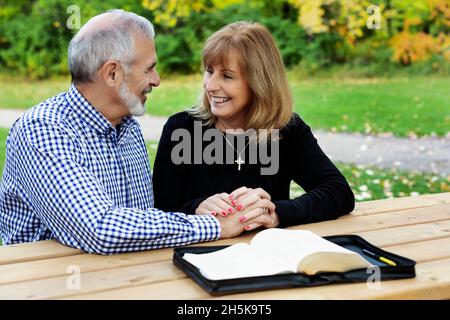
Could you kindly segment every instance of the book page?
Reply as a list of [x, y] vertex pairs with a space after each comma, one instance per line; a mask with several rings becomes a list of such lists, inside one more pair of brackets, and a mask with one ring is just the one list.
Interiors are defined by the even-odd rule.
[[[251, 247], [246, 243], [239, 243], [226, 248], [211, 253], [199, 254], [194, 254], [188, 253], [184, 254], [183, 258], [198, 268], [205, 277], [211, 280], [218, 280], [269, 275], [280, 273], [290, 272], [285, 265], [280, 261], [269, 255], [266, 251]], [[290, 271], [291, 272], [296, 272], [296, 267]]]
[[[339, 265], [340, 270], [344, 268], [347, 261], [351, 263], [351, 267], [355, 267], [355, 262], [363, 267], [370, 264], [356, 253], [335, 244], [307, 230], [290, 230], [273, 228], [262, 231], [256, 235], [251, 242], [251, 246], [264, 249], [271, 252], [281, 260], [285, 261], [286, 265], [291, 269], [297, 270], [300, 263], [306, 257], [313, 254], [318, 254], [319, 257], [323, 257], [321, 262], [316, 260], [316, 264], [331, 268], [336, 265]], [[346, 257], [352, 256], [352, 259], [347, 259]], [[356, 255], [356, 259], [353, 257]]]

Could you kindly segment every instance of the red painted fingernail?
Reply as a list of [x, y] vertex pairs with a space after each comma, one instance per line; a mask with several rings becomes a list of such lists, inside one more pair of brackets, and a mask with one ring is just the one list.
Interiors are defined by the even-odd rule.
[[222, 211], [221, 215], [224, 217], [226, 217], [228, 215], [227, 212], [223, 211]]
[[211, 211], [211, 214], [214, 216], [218, 215], [217, 214], [217, 212], [213, 211]]
[[241, 206], [240, 204], [237, 208], [238, 211], [241, 211], [243, 208], [242, 204]]
[[245, 218], [247, 217], [243, 216], [239, 218], [239, 222], [243, 222], [247, 219]]
[[235, 201], [233, 200], [231, 200], [231, 204], [235, 207], [237, 205]]
[[229, 208], [228, 211], [230, 214], [234, 213], [234, 209], [233, 208]]
[[230, 200], [231, 199], [233, 198], [233, 194], [231, 194], [228, 196]]

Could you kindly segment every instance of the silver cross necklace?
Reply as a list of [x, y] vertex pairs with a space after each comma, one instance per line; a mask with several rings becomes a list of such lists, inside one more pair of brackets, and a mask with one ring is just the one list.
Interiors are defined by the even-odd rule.
[[238, 159], [234, 161], [238, 166], [238, 171], [242, 170], [241, 169], [241, 164], [243, 164], [246, 162], [242, 159], [241, 155], [243, 151], [244, 152], [248, 145], [250, 141], [250, 138], [247, 143], [241, 152], [238, 152], [230, 142], [229, 141], [226, 137], [223, 132], [219, 130], [225, 139], [226, 141], [236, 153], [238, 153]]

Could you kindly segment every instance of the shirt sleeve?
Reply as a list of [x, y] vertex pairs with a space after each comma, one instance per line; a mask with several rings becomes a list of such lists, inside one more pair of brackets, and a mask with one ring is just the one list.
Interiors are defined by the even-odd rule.
[[145, 210], [116, 206], [100, 182], [90, 170], [87, 159], [83, 158], [82, 146], [61, 126], [34, 119], [34, 122], [21, 128], [17, 138], [16, 153], [16, 169], [18, 173], [17, 187], [22, 189], [22, 193], [27, 195], [26, 203], [52, 232], [57, 239], [64, 244], [78, 248], [89, 253], [108, 254], [177, 246], [203, 241], [210, 241], [220, 238], [220, 225], [217, 219], [209, 215], [190, 216], [177, 212], [166, 212], [152, 208]]
[[294, 181], [304, 189], [306, 193], [292, 200], [284, 200], [274, 201], [280, 221], [280, 227], [284, 227], [334, 219], [350, 212], [354, 209], [355, 201], [354, 195], [346, 179], [321, 149], [311, 131], [310, 127], [305, 123], [296, 115], [294, 118], [290, 134], [290, 145], [289, 150], [295, 150], [296, 156], [289, 158], [289, 168]]

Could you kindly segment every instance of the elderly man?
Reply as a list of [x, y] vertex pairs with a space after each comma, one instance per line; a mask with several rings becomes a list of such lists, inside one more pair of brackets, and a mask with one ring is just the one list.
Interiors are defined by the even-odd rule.
[[138, 124], [133, 115], [142, 115], [145, 111], [145, 102], [152, 89], [161, 83], [156, 68], [156, 58], [153, 26], [148, 20], [135, 14], [119, 10], [113, 10], [92, 18], [71, 40], [68, 51], [69, 67], [73, 80], [70, 90], [47, 100], [31, 109], [12, 126], [7, 142], [6, 163], [0, 191], [0, 230], [3, 243], [8, 244], [57, 238], [63, 244], [91, 253], [108, 254], [180, 245], [235, 236], [243, 232], [243, 225], [238, 220], [245, 212], [226, 218], [209, 215], [189, 215], [175, 212], [169, 213], [153, 208], [153, 194], [150, 167], [143, 137]]

